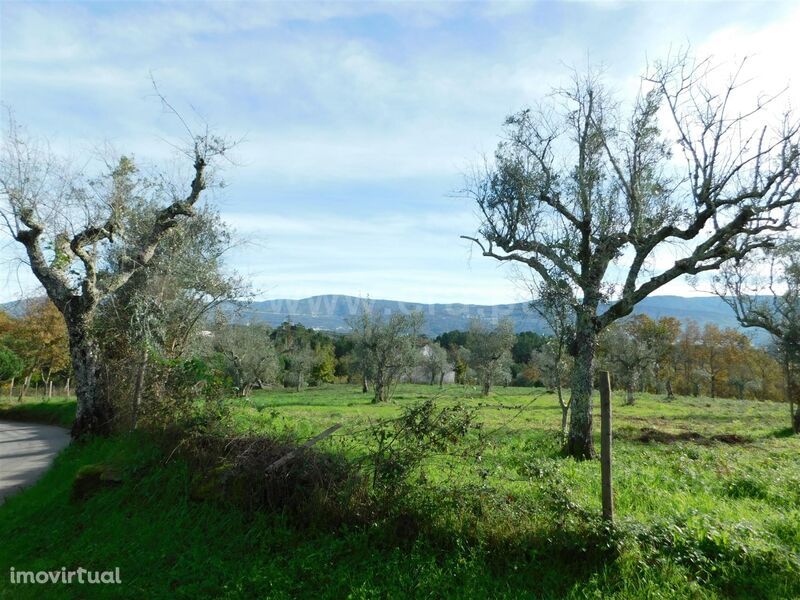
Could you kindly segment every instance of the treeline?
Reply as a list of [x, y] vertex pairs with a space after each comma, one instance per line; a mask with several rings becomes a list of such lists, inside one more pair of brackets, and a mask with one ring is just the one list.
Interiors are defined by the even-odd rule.
[[[289, 321], [274, 329], [262, 324], [236, 324], [219, 315], [197, 322], [177, 353], [170, 354], [153, 345], [144, 346], [143, 360], [136, 360], [130, 351], [120, 352], [126, 367], [117, 363], [115, 380], [110, 388], [116, 396], [133, 395], [133, 404], [141, 405], [144, 397], [163, 396], [168, 382], [176, 379], [164, 372], [177, 370], [185, 374], [181, 381], [197, 390], [213, 383], [221, 393], [247, 396], [255, 388], [282, 386], [298, 390], [327, 383], [358, 383], [378, 401], [388, 400], [399, 381], [436, 384], [453, 383], [478, 386], [485, 396], [493, 385], [558, 388], [567, 386], [572, 361], [566, 350], [556, 356], [555, 338], [530, 331], [515, 333], [509, 319], [491, 325], [475, 320], [467, 331], [453, 330], [431, 339], [421, 333], [422, 315], [396, 315], [385, 319], [364, 309], [350, 321], [351, 333], [341, 334], [314, 330]], [[780, 363], [767, 348], [756, 347], [742, 331], [667, 317], [654, 320], [641, 314], [615, 324], [601, 336], [598, 352], [599, 367], [611, 371], [614, 388], [625, 391], [631, 404], [637, 392], [749, 399], [780, 400], [784, 394]], [[0, 380], [15, 397], [30, 394], [50, 395], [70, 386], [71, 375], [66, 328], [58, 311], [48, 300], [31, 301], [18, 319], [0, 312]]]
[[634, 391], [647, 391], [672, 396], [676, 394], [687, 396], [732, 397], [743, 399], [778, 400], [783, 398], [783, 383], [780, 363], [771, 349], [755, 346], [747, 335], [738, 330], [707, 324], [702, 328], [692, 320], [681, 322], [671, 316], [654, 320], [644, 315], [638, 315], [613, 325], [601, 336], [598, 354], [601, 367], [610, 371], [616, 388], [627, 390], [629, 402], [633, 401]]

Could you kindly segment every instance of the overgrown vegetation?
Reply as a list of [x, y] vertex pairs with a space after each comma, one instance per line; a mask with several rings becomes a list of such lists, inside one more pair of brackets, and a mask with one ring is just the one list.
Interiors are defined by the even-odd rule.
[[[354, 386], [335, 385], [297, 392], [255, 392], [252, 398], [231, 400], [224, 421], [205, 417], [190, 437], [135, 433], [68, 448], [42, 482], [0, 507], [0, 564], [42, 570], [71, 564], [100, 569], [119, 565], [126, 591], [153, 597], [223, 596], [320, 597], [519, 597], [790, 598], [800, 594], [800, 504], [796, 437], [787, 434], [781, 405], [722, 399], [680, 398], [668, 403], [644, 393], [632, 407], [615, 397], [617, 528], [609, 531], [599, 520], [599, 475], [595, 464], [562, 457], [558, 435], [561, 411], [554, 394], [500, 387], [485, 400], [477, 388], [400, 385], [393, 402], [375, 405]], [[113, 472], [121, 481], [89, 492], [82, 500], [70, 500], [76, 475], [86, 468]], [[335, 422], [344, 426], [267, 478], [265, 471], [278, 458]], [[24, 598], [38, 591], [18, 586], [3, 593]], [[676, 438], [639, 441], [648, 429]], [[739, 435], [740, 442], [718, 441], [724, 435]], [[81, 590], [53, 590], [67, 598]]]

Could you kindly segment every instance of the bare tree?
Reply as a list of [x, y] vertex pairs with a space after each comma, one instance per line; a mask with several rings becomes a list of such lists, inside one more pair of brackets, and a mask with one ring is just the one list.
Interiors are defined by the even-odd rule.
[[783, 367], [785, 396], [789, 407], [792, 428], [795, 433], [800, 433], [800, 402], [796, 402], [797, 376], [800, 369], [800, 240], [789, 237], [776, 244], [774, 248], [764, 249], [725, 266], [715, 278], [715, 291], [733, 309], [740, 324], [745, 327], [759, 328], [770, 333]]
[[564, 398], [563, 389], [564, 378], [570, 362], [567, 351], [574, 336], [574, 321], [570, 307], [572, 302], [572, 290], [565, 280], [550, 279], [530, 282], [534, 298], [530, 305], [543, 319], [549, 327], [552, 336], [541, 351], [534, 353], [533, 360], [546, 375], [547, 383], [556, 390], [558, 399], [562, 412], [562, 421], [561, 428], [562, 438], [566, 439], [567, 429], [567, 422], [571, 401]]
[[631, 313], [636, 304], [675, 278], [716, 270], [726, 262], [770, 244], [773, 233], [789, 228], [792, 210], [800, 198], [798, 182], [800, 125], [788, 116], [774, 127], [768, 125], [765, 99], [758, 97], [747, 111], [737, 105], [744, 85], [738, 69], [719, 90], [711, 81], [716, 75], [709, 60], [694, 62], [686, 54], [656, 64], [642, 79], [642, 87], [630, 110], [624, 110], [606, 90], [599, 75], [575, 76], [570, 87], [557, 90], [540, 110], [524, 110], [506, 119], [506, 139], [499, 144], [494, 160], [472, 178], [467, 190], [475, 199], [483, 220], [477, 237], [469, 237], [486, 257], [528, 265], [536, 279], [552, 282], [566, 280], [572, 289], [575, 335], [570, 350], [575, 360], [571, 384], [572, 403], [567, 451], [573, 456], [586, 459], [594, 455], [592, 428], [592, 388], [598, 336], [608, 325]]
[[495, 383], [504, 383], [510, 381], [511, 349], [515, 340], [513, 324], [509, 319], [502, 320], [490, 329], [478, 319], [473, 319], [470, 324], [467, 340], [467, 347], [469, 351], [469, 364], [475, 372], [482, 391], [482, 396], [487, 396]]
[[[73, 171], [46, 148], [26, 138], [17, 124], [10, 118], [0, 164], [0, 214], [11, 236], [23, 246], [30, 268], [64, 318], [67, 328], [78, 401], [76, 418], [72, 430], [73, 437], [110, 432], [114, 421], [114, 411], [101, 387], [100, 368], [101, 359], [93, 326], [99, 304], [126, 287], [135, 273], [149, 264], [165, 236], [180, 223], [195, 214], [195, 207], [210, 181], [209, 170], [217, 158], [224, 156], [231, 146], [228, 142], [206, 131], [199, 135], [192, 134], [189, 149], [183, 154], [191, 161], [193, 172], [187, 191], [183, 193], [162, 173], [152, 177], [143, 176], [130, 159], [123, 157], [108, 166], [99, 177]], [[102, 261], [104, 247], [125, 239], [124, 218], [129, 206], [139, 203], [144, 197], [160, 204], [148, 229], [135, 246], [117, 257], [112, 269]]]

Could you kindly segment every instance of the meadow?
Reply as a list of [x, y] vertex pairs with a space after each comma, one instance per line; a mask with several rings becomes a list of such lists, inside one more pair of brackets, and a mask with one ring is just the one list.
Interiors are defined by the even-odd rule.
[[[611, 530], [600, 521], [600, 463], [563, 458], [559, 449], [560, 409], [553, 393], [533, 388], [498, 388], [486, 399], [471, 387], [401, 385], [390, 404], [375, 405], [355, 386], [333, 385], [301, 391], [259, 391], [249, 398], [230, 400], [229, 427], [241, 434], [267, 434], [304, 441], [335, 423], [343, 427], [315, 447], [316, 452], [348, 456], [352, 461], [368, 452], [376, 425], [394, 422], [407, 408], [433, 398], [438, 409], [462, 405], [472, 411], [474, 426], [454, 448], [428, 454], [409, 479], [408, 497], [401, 500], [428, 524], [406, 536], [394, 523], [377, 522], [362, 526], [299, 523], [280, 511], [249, 510], [225, 499], [199, 500], [191, 493], [195, 475], [186, 460], [168, 456], [163, 446], [140, 432], [68, 447], [40, 483], [0, 506], [0, 566], [33, 569], [81, 566], [100, 569], [120, 566], [126, 596], [165, 597], [320, 597], [341, 598], [422, 597], [800, 598], [800, 439], [786, 427], [788, 410], [783, 404], [697, 397], [669, 400], [642, 393], [634, 406], [626, 406], [621, 395], [614, 397], [614, 476], [617, 523]], [[97, 464], [110, 465], [122, 474], [122, 482], [78, 502], [69, 495], [79, 470]], [[47, 403], [0, 406], [0, 417], [64, 420], [74, 403], [55, 399]], [[0, 596], [20, 598], [39, 596], [42, 590], [14, 586], [0, 577]], [[51, 590], [58, 597], [81, 597], [81, 589], [65, 587]], [[98, 588], [98, 594], [114, 597], [121, 591]]]

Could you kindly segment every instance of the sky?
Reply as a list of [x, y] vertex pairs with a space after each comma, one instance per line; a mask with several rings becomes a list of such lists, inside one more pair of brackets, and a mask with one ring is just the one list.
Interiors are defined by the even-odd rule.
[[[696, 54], [732, 62], [748, 56], [766, 91], [788, 87], [796, 100], [800, 77], [800, 2], [757, 2], [403, 2], [217, 2], [1, 2], [0, 7], [0, 98], [32, 135], [46, 139], [56, 151], [78, 158], [105, 144], [150, 163], [174, 160], [171, 144], [181, 127], [153, 93], [151, 76], [176, 108], [241, 141], [223, 175], [227, 185], [210, 196], [241, 241], [228, 257], [228, 264], [251, 280], [259, 298], [300, 298], [320, 294], [348, 294], [409, 301], [488, 304], [526, 300], [527, 296], [508, 268], [473, 252], [461, 235], [474, 234], [479, 222], [472, 202], [461, 193], [465, 173], [498, 144], [505, 116], [540, 100], [567, 78], [570, 69], [602, 64], [611, 88], [621, 93], [634, 90], [647, 63], [689, 44]], [[35, 284], [14, 243], [0, 238], [0, 303], [34, 292]], [[699, 293], [685, 281], [675, 281], [658, 292], [687, 295]]]

